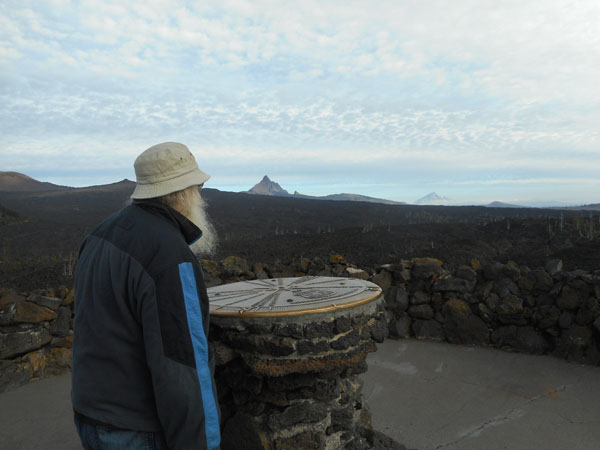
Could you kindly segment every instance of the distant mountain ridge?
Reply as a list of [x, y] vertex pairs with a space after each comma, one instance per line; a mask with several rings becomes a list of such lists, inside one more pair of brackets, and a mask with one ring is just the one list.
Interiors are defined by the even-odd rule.
[[497, 208], [524, 208], [524, 206], [513, 204], [506, 203], [499, 201], [494, 201], [484, 206], [488, 207]]
[[575, 210], [577, 211], [600, 211], [600, 203], [597, 203], [593, 204], [587, 204], [579, 206], [573, 206], [557, 208], [556, 207], [550, 208], [553, 209]]
[[22, 192], [33, 193], [39, 196], [58, 196], [71, 193], [104, 192], [120, 191], [129, 189], [133, 190], [135, 186], [135, 182], [127, 179], [112, 183], [100, 185], [95, 185], [83, 187], [74, 187], [58, 185], [47, 182], [41, 182], [21, 173], [15, 172], [0, 172], [0, 192], [11, 193], [17, 193]]
[[[4, 196], [13, 196], [21, 194], [32, 194], [37, 198], [62, 197], [71, 194], [79, 195], [103, 192], [108, 193], [113, 192], [117, 194], [125, 192], [131, 193], [135, 187], [136, 182], [126, 179], [112, 183], [82, 187], [74, 187], [58, 185], [48, 182], [39, 181], [19, 172], [9, 171], [0, 171], [0, 193]], [[272, 181], [265, 175], [262, 180], [249, 191], [243, 192], [254, 194], [279, 197], [300, 198], [319, 200], [357, 201], [393, 205], [405, 205], [408, 203], [375, 198], [357, 194], [344, 193], [321, 196], [313, 196], [301, 194], [297, 191], [291, 194], [277, 183]], [[525, 204], [512, 204], [499, 201], [495, 201], [482, 206], [490, 208], [529, 208], [586, 211], [600, 211], [600, 203], [564, 206], [548, 206]], [[461, 206], [450, 199], [433, 192], [416, 201], [417, 205], [444, 205]], [[8, 205], [2, 203], [0, 198], [0, 206], [6, 208]]]
[[356, 194], [347, 193], [335, 194], [324, 196], [313, 196], [301, 194], [297, 191], [291, 194], [277, 183], [273, 181], [266, 175], [265, 175], [262, 180], [247, 192], [253, 194], [272, 196], [287, 197], [321, 200], [348, 201], [357, 201], [395, 205], [405, 204], [407, 203], [392, 201], [393, 200], [382, 199]]
[[0, 191], [26, 192], [43, 191], [49, 191], [65, 189], [73, 189], [69, 187], [56, 185], [48, 182], [41, 182], [19, 172], [5, 171], [0, 171]]

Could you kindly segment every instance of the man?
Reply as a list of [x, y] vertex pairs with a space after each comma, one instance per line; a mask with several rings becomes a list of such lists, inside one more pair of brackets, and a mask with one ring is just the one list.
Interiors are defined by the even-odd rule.
[[101, 223], [82, 243], [76, 277], [72, 393], [75, 422], [85, 450], [138, 449], [170, 450], [191, 449], [218, 449], [220, 444], [219, 413], [213, 375], [213, 365], [207, 339], [209, 324], [208, 299], [201, 269], [190, 246], [201, 241], [213, 246], [214, 239], [204, 237], [194, 221], [205, 221], [199, 189], [210, 177], [199, 169], [189, 149], [183, 144], [167, 142], [146, 149], [135, 161], [136, 187], [132, 195], [133, 202]]

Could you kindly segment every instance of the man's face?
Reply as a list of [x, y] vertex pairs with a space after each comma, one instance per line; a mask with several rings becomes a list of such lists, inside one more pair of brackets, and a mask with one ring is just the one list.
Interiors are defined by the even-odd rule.
[[191, 245], [191, 249], [195, 253], [197, 257], [204, 257], [212, 255], [216, 250], [218, 239], [216, 232], [205, 211], [206, 204], [200, 194], [200, 188], [191, 190], [190, 200], [187, 209], [186, 217], [202, 230], [203, 235], [201, 239]]

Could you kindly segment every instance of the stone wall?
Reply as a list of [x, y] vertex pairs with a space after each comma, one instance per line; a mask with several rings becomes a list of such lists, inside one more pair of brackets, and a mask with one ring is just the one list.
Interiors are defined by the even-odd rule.
[[0, 393], [19, 386], [33, 380], [62, 373], [71, 368], [72, 352], [72, 325], [74, 292], [62, 287], [55, 292], [51, 290], [39, 290], [19, 293], [9, 290], [0, 290]]
[[482, 267], [475, 259], [470, 266], [461, 266], [452, 273], [444, 268], [441, 261], [432, 259], [416, 259], [378, 268], [372, 279], [386, 290], [387, 307], [392, 316], [389, 329], [392, 336], [440, 340], [458, 344], [494, 346], [498, 348], [536, 354], [550, 354], [580, 363], [600, 365], [600, 271], [590, 273], [580, 270], [563, 273], [561, 260], [549, 260], [545, 267], [532, 269], [510, 262], [503, 264], [498, 262]]
[[372, 281], [383, 289], [386, 302], [389, 336], [398, 338], [430, 339], [468, 345], [492, 346], [500, 349], [537, 354], [550, 354], [580, 363], [600, 365], [600, 269], [592, 273], [581, 270], [564, 272], [561, 260], [548, 260], [545, 266], [531, 269], [511, 261], [506, 264], [498, 262], [483, 266], [477, 259], [452, 271], [446, 269], [442, 261], [431, 258], [421, 258], [370, 268], [359, 268], [347, 262], [340, 255], [331, 255], [328, 260], [317, 258], [310, 260], [300, 258], [292, 263], [257, 264], [251, 269], [243, 258], [229, 257], [220, 262], [203, 260], [208, 285], [213, 285], [245, 279], [312, 275], [354, 277]]
[[[358, 268], [337, 254], [326, 258], [298, 259], [293, 262], [249, 265], [243, 258], [231, 256], [220, 261], [202, 260], [208, 287], [247, 279], [301, 276], [308, 275], [354, 277], [372, 281], [382, 287], [386, 301], [386, 321], [390, 337], [440, 340], [458, 344], [491, 346], [502, 349], [538, 354], [550, 354], [580, 363], [600, 365], [600, 269], [592, 273], [580, 270], [564, 272], [560, 260], [549, 260], [544, 267], [530, 268], [511, 262], [504, 264], [498, 262], [483, 266], [477, 260], [450, 272], [439, 259], [421, 258], [376, 267]], [[58, 374], [70, 369], [72, 354], [72, 305], [74, 293], [63, 287], [56, 290], [40, 290], [19, 293], [0, 289], [0, 393], [39, 378]]]

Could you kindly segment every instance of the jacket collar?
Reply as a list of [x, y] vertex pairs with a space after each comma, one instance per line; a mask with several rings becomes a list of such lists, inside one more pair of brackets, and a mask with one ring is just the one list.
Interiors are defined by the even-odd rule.
[[152, 199], [144, 199], [142, 200], [134, 200], [133, 205], [137, 206], [156, 216], [163, 218], [176, 227], [180, 231], [188, 245], [190, 245], [199, 240], [202, 236], [202, 231], [195, 224], [182, 214], [172, 208]]

